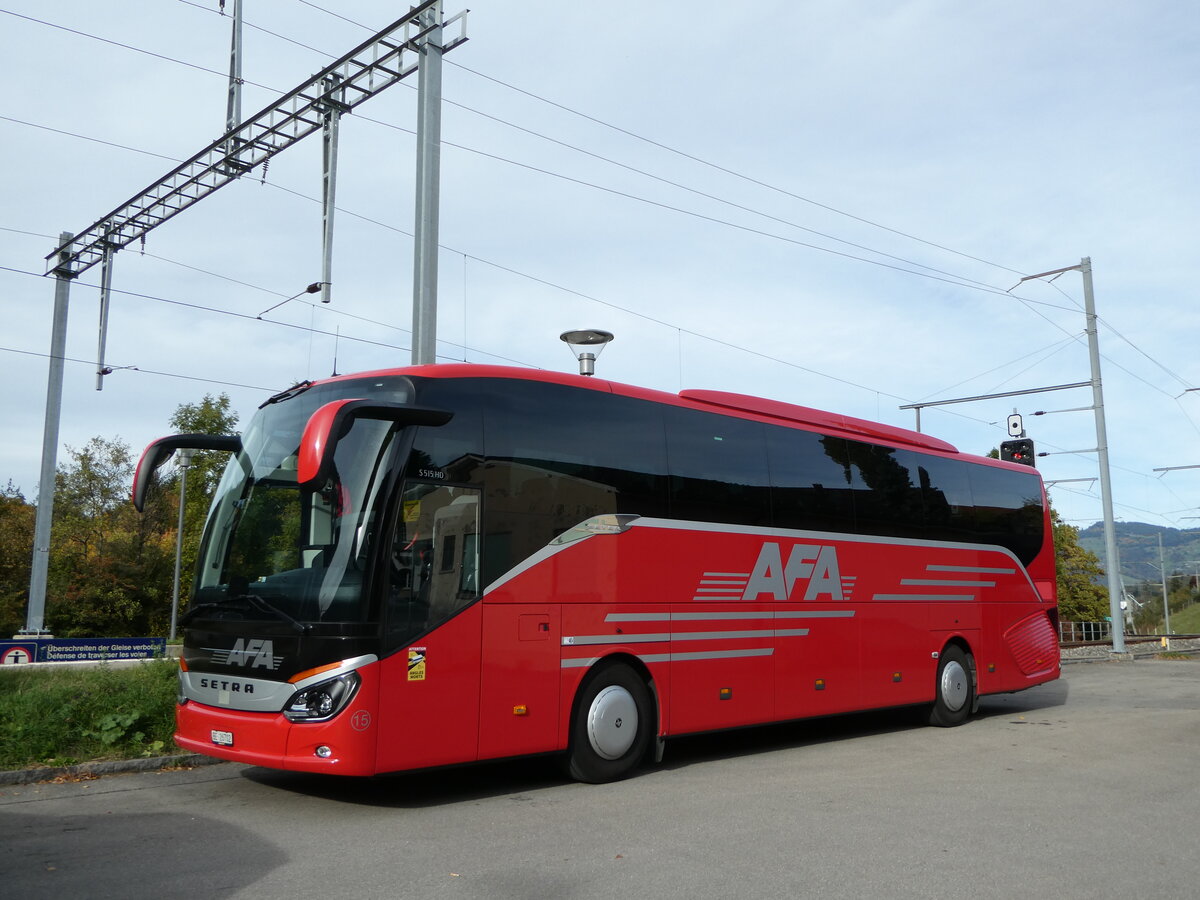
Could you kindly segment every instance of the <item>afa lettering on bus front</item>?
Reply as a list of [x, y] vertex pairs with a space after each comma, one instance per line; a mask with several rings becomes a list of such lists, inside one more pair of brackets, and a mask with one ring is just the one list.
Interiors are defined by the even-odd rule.
[[763, 543], [750, 573], [705, 572], [693, 599], [723, 601], [800, 600], [810, 602], [826, 599], [836, 602], [846, 601], [856, 579], [852, 577], [842, 578], [836, 546], [797, 543], [790, 546], [770, 541]]

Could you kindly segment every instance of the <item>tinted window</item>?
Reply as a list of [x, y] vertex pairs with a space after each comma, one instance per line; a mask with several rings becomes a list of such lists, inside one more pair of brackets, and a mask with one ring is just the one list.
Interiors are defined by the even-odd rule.
[[767, 427], [767, 443], [771, 473], [774, 486], [772, 498], [774, 524], [779, 527], [814, 530], [849, 531], [853, 529], [853, 509], [851, 497], [851, 478], [846, 462], [845, 440], [808, 432], [776, 427]]
[[859, 532], [866, 534], [884, 534], [900, 538], [923, 538], [925, 517], [914, 455], [910, 451], [847, 440], [854, 479], [854, 516]]
[[386, 643], [389, 648], [399, 647], [462, 610], [479, 597], [479, 491], [471, 488], [411, 483], [403, 491], [390, 551], [385, 602]]
[[432, 379], [417, 381], [418, 405], [453, 411], [453, 418], [442, 426], [424, 426], [416, 429], [406, 471], [406, 477], [427, 481], [443, 481], [449, 483], [482, 483], [483, 439], [482, 409], [486, 401], [480, 390], [480, 383], [473, 379]]
[[854, 441], [845, 441], [845, 455], [838, 460], [844, 464], [849, 474], [856, 528], [860, 533], [901, 537], [924, 537], [924, 517], [919, 478], [915, 470], [915, 455], [909, 451]]
[[532, 382], [491, 381], [485, 416], [487, 522], [484, 547], [485, 582], [489, 582], [566, 530], [594, 515], [618, 512], [658, 517], [666, 514], [665, 474], [666, 466], [661, 410], [656, 404], [612, 395], [603, 391]]
[[997, 544], [1009, 548], [1024, 564], [1028, 564], [1042, 548], [1044, 521], [1040, 481], [1036, 475], [979, 465], [971, 465], [970, 477], [977, 518], [977, 533], [979, 542]]
[[676, 519], [756, 525], [770, 525], [770, 494], [764, 428], [760, 423], [669, 406], [664, 411], [666, 425], [671, 517]]
[[958, 460], [935, 457], [921, 457], [918, 461], [917, 473], [923, 497], [927, 535], [931, 540], [976, 541], [977, 524], [970, 483], [971, 464]]

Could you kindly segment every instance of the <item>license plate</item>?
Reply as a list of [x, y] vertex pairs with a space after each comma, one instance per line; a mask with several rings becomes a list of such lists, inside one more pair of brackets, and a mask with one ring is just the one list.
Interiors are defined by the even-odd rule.
[[226, 746], [233, 746], [234, 742], [233, 732], [227, 731], [211, 730], [211, 740], [215, 745]]

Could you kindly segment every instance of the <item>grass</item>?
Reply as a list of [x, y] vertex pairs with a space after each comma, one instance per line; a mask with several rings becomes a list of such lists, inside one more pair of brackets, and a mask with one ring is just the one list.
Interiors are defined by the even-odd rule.
[[158, 756], [177, 751], [172, 739], [177, 689], [177, 663], [172, 660], [153, 660], [131, 668], [41, 668], [13, 666], [0, 668], [0, 770], [42, 765], [61, 766], [96, 759], [121, 759]]
[[1196, 634], [1200, 633], [1200, 603], [1196, 603], [1180, 611], [1173, 611], [1170, 616], [1172, 633]]

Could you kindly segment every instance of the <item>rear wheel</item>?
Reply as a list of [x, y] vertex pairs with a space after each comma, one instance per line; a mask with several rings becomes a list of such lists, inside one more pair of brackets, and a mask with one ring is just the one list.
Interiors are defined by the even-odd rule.
[[577, 780], [590, 783], [602, 783], [627, 777], [643, 760], [650, 744], [654, 721], [653, 710], [648, 689], [641, 677], [624, 663], [613, 663], [595, 671], [580, 690], [572, 723], [567, 762], [568, 774]]
[[935, 687], [935, 700], [929, 712], [929, 723], [934, 726], [947, 727], [958, 725], [966, 720], [973, 706], [975, 692], [973, 670], [969, 654], [959, 646], [951, 645], [941, 654]]

